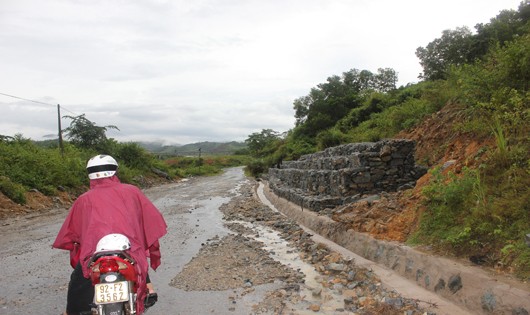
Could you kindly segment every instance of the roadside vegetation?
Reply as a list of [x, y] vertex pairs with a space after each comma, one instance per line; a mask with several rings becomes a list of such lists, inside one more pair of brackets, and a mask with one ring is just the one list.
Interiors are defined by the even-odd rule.
[[61, 150], [57, 141], [51, 142], [35, 142], [20, 135], [11, 136], [0, 136], [0, 192], [16, 203], [21, 204], [26, 204], [26, 192], [30, 190], [36, 190], [47, 196], [54, 196], [60, 191], [66, 191], [75, 195], [82, 193], [88, 188], [89, 182], [86, 172], [86, 164], [89, 158], [98, 154], [108, 154], [116, 158], [119, 164], [118, 174], [121, 181], [145, 187], [150, 183], [182, 178], [186, 177], [217, 174], [227, 167], [247, 165], [248, 158], [242, 155], [226, 156], [217, 155], [197, 157], [188, 157], [180, 156], [161, 159], [156, 155], [152, 154], [136, 143], [120, 143], [113, 139], [106, 138], [106, 131], [110, 126], [102, 127], [96, 125], [81, 115], [76, 117], [70, 117], [72, 121], [70, 127], [65, 129], [65, 134], [68, 139]]
[[218, 174], [222, 171], [223, 168], [248, 165], [252, 159], [248, 156], [244, 155], [232, 155], [226, 156], [210, 155], [203, 157], [175, 157], [164, 160], [164, 163], [175, 176], [182, 178], [193, 176], [206, 176]]
[[446, 149], [455, 138], [463, 134], [483, 144], [476, 156], [462, 157], [464, 163], [470, 166], [446, 172], [440, 167], [445, 161], [434, 154], [417, 157], [418, 161], [431, 168], [429, 181], [423, 188], [423, 207], [417, 229], [409, 238], [410, 243], [428, 245], [441, 252], [469, 258], [479, 263], [514, 271], [521, 279], [530, 279], [530, 249], [525, 242], [525, 235], [530, 233], [530, 122], [530, 1], [520, 3], [518, 10], [503, 10], [487, 24], [476, 24], [474, 33], [466, 27], [443, 31], [442, 36], [417, 49], [416, 54], [423, 68], [420, 82], [396, 88], [397, 74], [391, 69], [379, 69], [376, 74], [366, 70], [353, 69], [329, 78], [310, 90], [309, 94], [294, 101], [296, 123], [294, 128], [283, 134], [267, 129], [251, 134], [246, 141], [254, 161], [247, 166], [250, 172], [258, 177], [270, 167], [279, 166], [283, 160], [294, 160], [303, 155], [346, 143], [382, 140], [411, 132], [421, 123], [446, 106], [458, 108], [459, 123], [447, 127], [451, 136], [439, 143], [430, 143], [435, 150]]

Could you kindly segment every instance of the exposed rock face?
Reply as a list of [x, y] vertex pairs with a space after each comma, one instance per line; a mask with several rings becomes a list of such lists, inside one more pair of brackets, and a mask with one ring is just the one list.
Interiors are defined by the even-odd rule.
[[287, 199], [301, 206], [318, 212], [326, 208], [333, 208], [339, 205], [356, 201], [363, 195], [394, 191], [405, 188], [410, 188], [414, 186], [416, 180], [426, 172], [426, 168], [416, 165], [414, 158], [415, 143], [411, 140], [399, 139], [393, 139], [370, 143], [362, 143], [348, 144], [330, 148], [320, 152], [302, 156], [298, 161], [288, 161], [283, 163], [280, 168], [269, 168], [269, 183], [275, 194]]

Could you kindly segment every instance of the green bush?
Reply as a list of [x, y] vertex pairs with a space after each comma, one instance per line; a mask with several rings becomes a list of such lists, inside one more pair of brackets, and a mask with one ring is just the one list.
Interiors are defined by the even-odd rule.
[[[58, 150], [42, 148], [27, 139], [17, 138], [10, 142], [0, 142], [0, 175], [7, 176], [14, 182], [22, 185], [28, 188], [34, 188], [44, 193], [53, 194], [56, 187], [60, 186], [67, 187], [77, 187], [83, 184], [86, 174], [77, 149], [66, 146], [64, 158]], [[82, 178], [79, 174], [85, 174]]]
[[115, 148], [116, 152], [113, 156], [118, 160], [119, 160], [121, 165], [125, 164], [129, 167], [141, 170], [149, 170], [152, 164], [153, 159], [145, 150], [136, 143], [121, 143]]
[[0, 176], [0, 192], [1, 192], [7, 197], [13, 201], [19, 204], [25, 204], [26, 202], [25, 194], [25, 190], [23, 186], [19, 184], [15, 183], [12, 182], [8, 177], [4, 176]]
[[144, 176], [153, 176], [150, 169], [154, 165], [166, 172], [170, 169], [166, 164], [158, 162], [148, 153], [137, 145], [129, 143], [121, 144], [112, 139], [106, 141], [108, 152], [101, 152], [90, 149], [81, 149], [66, 142], [64, 144], [64, 149], [62, 153], [56, 146], [37, 144], [30, 140], [23, 138], [20, 134], [13, 137], [3, 137], [0, 142], [0, 176], [4, 176], [25, 189], [36, 189], [46, 195], [55, 195], [59, 186], [77, 192], [89, 186], [89, 180], [86, 171], [86, 164], [88, 159], [100, 153], [109, 154], [116, 158], [120, 166], [118, 174], [122, 182], [136, 184], [135, 180]]
[[250, 175], [255, 177], [259, 177], [268, 170], [269, 166], [262, 160], [255, 160], [251, 162], [246, 166], [246, 172], [250, 173]]
[[346, 116], [340, 119], [335, 126], [337, 128], [342, 132], [345, 133], [352, 128], [356, 127], [363, 122], [369, 119], [372, 114], [378, 113], [387, 108], [393, 105], [394, 99], [388, 94], [373, 92], [361, 106], [351, 109]]
[[471, 227], [467, 226], [465, 221], [472, 213], [474, 203], [472, 199], [467, 197], [473, 195], [473, 191], [477, 184], [476, 180], [477, 178], [474, 172], [467, 170], [462, 176], [458, 177], [451, 172], [445, 177], [438, 167], [430, 172], [432, 176], [430, 184], [424, 187], [422, 192], [425, 197], [426, 210], [421, 217], [419, 228], [412, 239], [412, 241], [421, 243], [430, 244], [441, 250], [462, 251], [466, 244], [465, 243], [470, 241], [472, 231]]
[[516, 166], [513, 155], [510, 160], [513, 166], [507, 169], [503, 167], [504, 159], [497, 165], [494, 157], [479, 170], [464, 169], [462, 173], [458, 175], [451, 173], [445, 175], [438, 169], [431, 170], [432, 180], [423, 190], [426, 208], [420, 219], [419, 228], [409, 241], [415, 244], [429, 244], [438, 250], [464, 256], [487, 256], [491, 265], [498, 264], [514, 267], [517, 275], [526, 280], [530, 275], [530, 264], [524, 259], [530, 256], [530, 250], [525, 243], [525, 234], [530, 232], [530, 180], [529, 176], [530, 168], [524, 170]]
[[466, 103], [481, 114], [483, 124], [495, 126], [495, 122], [501, 122], [506, 137], [514, 139], [523, 140], [527, 137], [530, 127], [527, 122], [530, 118], [530, 94], [529, 90], [530, 74], [530, 35], [526, 34], [508, 43], [503, 47], [499, 46], [489, 52], [484, 59], [473, 64], [452, 68], [450, 82], [458, 92], [458, 96]]
[[136, 185], [140, 184], [135, 180], [138, 178], [144, 174], [145, 173], [141, 171], [136, 169], [130, 168], [126, 165], [121, 164], [123, 165], [120, 165], [118, 171], [117, 170], [117, 175], [121, 182]]
[[406, 101], [399, 106], [395, 106], [391, 108], [385, 114], [387, 121], [383, 124], [388, 126], [396, 133], [400, 131], [405, 129], [409, 129], [415, 126], [421, 122], [425, 116], [431, 114], [433, 111], [429, 103], [423, 100], [410, 99]]
[[309, 139], [305, 137], [300, 137], [302, 138], [292, 139], [288, 140], [282, 147], [283, 151], [283, 155], [285, 160], [295, 160], [299, 158], [303, 155], [310, 154], [316, 152], [317, 150], [314, 139]]
[[318, 150], [323, 150], [327, 148], [337, 146], [349, 142], [349, 137], [345, 134], [338, 130], [334, 128], [321, 132], [317, 136], [317, 146]]
[[371, 142], [392, 137], [402, 130], [412, 128], [421, 122], [425, 116], [432, 113], [433, 107], [426, 101], [412, 98], [407, 100], [403, 103], [389, 108], [380, 113], [372, 114], [370, 119], [363, 122], [357, 127], [350, 130], [348, 134], [352, 142], [362, 142], [367, 141]]

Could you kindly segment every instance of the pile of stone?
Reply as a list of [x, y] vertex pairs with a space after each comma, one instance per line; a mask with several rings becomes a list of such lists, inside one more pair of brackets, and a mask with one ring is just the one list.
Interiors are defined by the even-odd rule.
[[356, 201], [364, 195], [375, 194], [385, 191], [389, 192], [413, 187], [417, 179], [426, 173], [426, 168], [416, 165], [414, 157], [415, 144], [412, 140], [398, 139], [393, 139], [370, 143], [359, 143], [342, 145], [312, 154], [302, 156], [299, 160], [283, 162], [279, 168], [269, 168], [268, 178], [270, 187], [275, 194], [303, 207], [319, 212], [324, 209]]
[[169, 282], [171, 286], [187, 291], [220, 291], [242, 287], [249, 288], [253, 286], [273, 282], [277, 279], [281, 279], [286, 283], [299, 283], [304, 275], [281, 264], [270, 257], [267, 251], [262, 248], [263, 244], [240, 234], [234, 234], [223, 237], [211, 239], [201, 249], [196, 257], [184, 267], [182, 271]]
[[[380, 280], [372, 271], [356, 266], [354, 260], [346, 260], [339, 254], [331, 250], [326, 245], [315, 243], [312, 239], [311, 235], [303, 230], [296, 222], [269, 208], [253, 198], [249, 198], [252, 194], [247, 187], [242, 187], [243, 195], [234, 199], [228, 204], [221, 207], [225, 220], [231, 221], [235, 220], [262, 224], [279, 232], [282, 238], [286, 240], [299, 251], [302, 259], [313, 266], [320, 275], [318, 279], [320, 286], [313, 289], [312, 294], [317, 300], [326, 301], [330, 294], [341, 296], [344, 302], [335, 310], [337, 314], [401, 314], [409, 315], [426, 314], [420, 305], [418, 301], [401, 297], [398, 293], [384, 289], [381, 285]], [[288, 281], [284, 288], [270, 293], [269, 297], [264, 301], [256, 306], [256, 313], [290, 314], [286, 309], [286, 305], [296, 305], [304, 302], [304, 297], [300, 295], [300, 278], [295, 281]], [[314, 302], [306, 308], [316, 313], [321, 311], [321, 304]]]

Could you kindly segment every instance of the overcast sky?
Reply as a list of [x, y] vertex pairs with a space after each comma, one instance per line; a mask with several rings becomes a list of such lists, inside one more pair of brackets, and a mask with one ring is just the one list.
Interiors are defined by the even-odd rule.
[[[99, 126], [116, 125], [121, 131], [111, 131], [108, 135], [120, 141], [159, 141], [182, 144], [204, 141], [243, 141], [250, 134], [267, 128], [282, 132], [294, 127], [293, 100], [308, 94], [310, 89], [333, 75], [339, 75], [353, 68], [375, 72], [380, 68], [392, 68], [397, 71], [400, 85], [416, 82], [421, 69], [414, 50], [441, 36], [443, 30], [467, 25], [472, 31], [477, 23], [486, 23], [503, 9], [517, 9], [521, 0], [508, 0], [239, 0], [0, 0], [0, 93], [46, 103], [42, 104], [0, 95], [0, 135], [13, 135], [20, 132], [24, 137], [40, 140], [57, 134], [57, 103], [62, 106], [62, 115], [84, 115]], [[63, 128], [69, 126], [70, 120], [62, 119]]]

